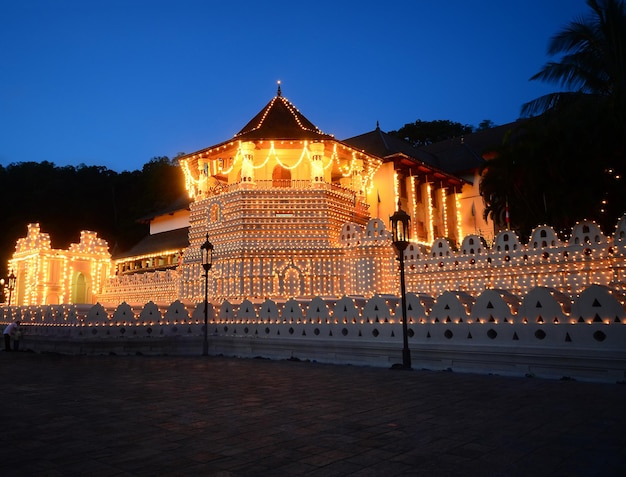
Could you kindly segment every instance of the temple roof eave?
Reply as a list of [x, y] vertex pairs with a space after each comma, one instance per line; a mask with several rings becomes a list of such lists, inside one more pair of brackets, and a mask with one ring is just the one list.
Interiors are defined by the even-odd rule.
[[381, 158], [337, 139], [331, 135], [326, 135], [322, 138], [312, 139], [293, 137], [269, 137], [247, 138], [247, 141], [242, 138], [236, 137], [222, 142], [179, 157], [179, 161], [196, 160], [208, 158], [214, 154], [218, 154], [223, 151], [231, 148], [235, 149], [239, 147], [239, 143], [248, 141], [256, 143], [273, 142], [296, 142], [300, 143], [309, 142], [327, 142], [336, 144], [350, 151], [369, 158], [369, 162], [377, 163], [381, 164], [385, 162], [385, 158]]
[[418, 175], [424, 175], [432, 177], [438, 180], [444, 180], [453, 186], [459, 186], [470, 182], [452, 173], [447, 172], [440, 167], [436, 156], [424, 151], [415, 148], [408, 142], [384, 132], [377, 126], [376, 130], [346, 139], [343, 142], [357, 149], [381, 157], [383, 162], [393, 162], [396, 169], [406, 168]]
[[413, 157], [401, 153], [397, 153], [384, 157], [383, 162], [393, 162], [396, 169], [408, 168], [412, 172], [417, 172], [417, 175], [423, 175], [448, 182], [452, 185], [456, 185], [471, 184], [471, 181], [444, 171]]

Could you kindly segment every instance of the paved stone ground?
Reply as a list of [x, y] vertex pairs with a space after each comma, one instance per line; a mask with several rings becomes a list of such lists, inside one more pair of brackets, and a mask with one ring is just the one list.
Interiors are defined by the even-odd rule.
[[1, 401], [0, 476], [355, 476], [626, 476], [626, 385], [589, 383], [422, 371], [401, 371], [364, 367], [324, 365], [306, 362], [230, 359], [219, 357], [72, 356], [1, 352], [0, 357]]

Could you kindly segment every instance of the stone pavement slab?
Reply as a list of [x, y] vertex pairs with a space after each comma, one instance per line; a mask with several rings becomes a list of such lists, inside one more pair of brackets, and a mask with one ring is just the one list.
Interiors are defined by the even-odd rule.
[[626, 385], [607, 384], [423, 371], [406, 371], [364, 367], [323, 365], [318, 363], [213, 357], [71, 356], [21, 353], [0, 353], [1, 402], [3, 431], [0, 435], [0, 476], [386, 476], [626, 476]]

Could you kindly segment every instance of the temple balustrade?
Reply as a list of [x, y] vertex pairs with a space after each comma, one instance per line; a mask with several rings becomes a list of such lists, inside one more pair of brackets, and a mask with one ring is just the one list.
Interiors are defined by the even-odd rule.
[[353, 189], [339, 184], [322, 181], [316, 181], [305, 179], [283, 179], [261, 180], [258, 179], [252, 182], [241, 181], [228, 184], [224, 183], [220, 183], [207, 189], [205, 195], [212, 196], [244, 189], [247, 190], [251, 189], [268, 190], [288, 188], [291, 189], [321, 189], [328, 190], [348, 196], [353, 197], [357, 194]]

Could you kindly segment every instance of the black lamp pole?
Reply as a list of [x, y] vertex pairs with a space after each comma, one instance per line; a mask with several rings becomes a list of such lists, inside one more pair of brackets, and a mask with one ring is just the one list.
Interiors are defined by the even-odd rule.
[[401, 209], [400, 203], [398, 203], [398, 209], [390, 218], [393, 244], [397, 252], [397, 258], [400, 263], [400, 280], [401, 296], [402, 318], [403, 346], [403, 351], [402, 356], [403, 360], [402, 367], [405, 369], [411, 369], [411, 357], [408, 342], [408, 336], [406, 302], [405, 275], [404, 266], [404, 252], [408, 246], [409, 242], [409, 226], [410, 218], [408, 214]]
[[205, 241], [201, 246], [202, 260], [202, 264], [204, 271], [205, 285], [204, 308], [204, 325], [203, 356], [208, 356], [208, 273], [212, 265], [213, 244], [209, 241], [209, 237], [207, 232]]

